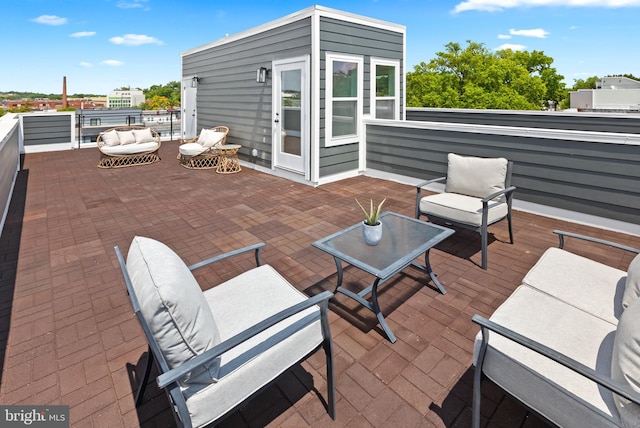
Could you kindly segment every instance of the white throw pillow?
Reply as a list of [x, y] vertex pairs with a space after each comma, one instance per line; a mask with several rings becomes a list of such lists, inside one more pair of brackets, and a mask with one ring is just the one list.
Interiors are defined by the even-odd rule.
[[[128, 253], [126, 265], [139, 303], [141, 312], [170, 368], [178, 367], [219, 343], [220, 337], [212, 313], [198, 284], [188, 267], [171, 249], [162, 243], [149, 238], [135, 236]], [[190, 384], [209, 384], [217, 380], [220, 363], [219, 357], [206, 366], [192, 373], [183, 381]]]
[[111, 147], [115, 146], [120, 145], [120, 142], [119, 137], [116, 131], [115, 130], [111, 130], [102, 134], [101, 139], [104, 145], [107, 146]]
[[[611, 375], [612, 379], [627, 385], [636, 392], [640, 393], [640, 358], [640, 330], [638, 327], [640, 324], [640, 303], [636, 302], [624, 311], [619, 321], [615, 336], [611, 366]], [[626, 399], [614, 394], [614, 399], [621, 419], [625, 427], [636, 427], [640, 426], [640, 405], [633, 403]]]
[[466, 157], [450, 153], [448, 156], [448, 166], [445, 192], [454, 193], [483, 198], [505, 188], [505, 183], [508, 161], [504, 158], [490, 158]]
[[623, 296], [622, 305], [625, 309], [634, 304], [640, 296], [640, 253], [632, 261], [628, 268], [625, 289]]
[[131, 131], [117, 131], [117, 132], [120, 142], [121, 145], [134, 144], [136, 141], [134, 133]]
[[138, 143], [154, 142], [155, 140], [151, 131], [151, 129], [147, 128], [143, 129], [139, 129], [133, 130], [133, 133], [135, 137], [135, 142]]
[[197, 142], [205, 148], [213, 147], [221, 142], [225, 135], [224, 132], [215, 131], [210, 129], [202, 129], [199, 137]]

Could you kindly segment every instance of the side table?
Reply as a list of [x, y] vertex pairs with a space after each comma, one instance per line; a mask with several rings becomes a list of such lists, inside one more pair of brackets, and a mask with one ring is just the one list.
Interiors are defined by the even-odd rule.
[[232, 144], [228, 145], [222, 145], [215, 147], [219, 152], [219, 156], [220, 156], [218, 164], [216, 168], [216, 173], [227, 174], [241, 172], [241, 168], [238, 157], [238, 152], [242, 145]]

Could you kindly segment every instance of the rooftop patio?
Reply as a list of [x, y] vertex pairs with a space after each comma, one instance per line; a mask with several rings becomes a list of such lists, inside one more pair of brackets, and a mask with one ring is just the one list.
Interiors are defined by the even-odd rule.
[[[272, 265], [301, 290], [309, 294], [334, 289], [337, 269], [331, 257], [311, 246], [314, 241], [362, 220], [354, 199], [387, 198], [385, 209], [413, 216], [415, 200], [415, 187], [363, 176], [314, 188], [245, 168], [240, 174], [225, 175], [181, 168], [176, 160], [177, 144], [168, 142], [161, 145], [161, 162], [145, 166], [107, 170], [97, 168], [98, 149], [26, 154], [0, 241], [0, 331], [1, 373], [0, 400], [1, 404], [70, 405], [71, 426], [175, 426], [167, 398], [150, 382], [142, 405], [135, 409], [136, 367], [145, 361], [147, 346], [141, 329], [133, 314], [113, 249], [118, 244], [125, 254], [134, 235], [150, 236], [169, 245], [189, 263], [256, 242], [266, 242], [262, 261]], [[225, 420], [221, 426], [335, 426], [470, 427], [473, 340], [479, 328], [470, 321], [474, 313], [489, 316], [517, 286], [545, 249], [558, 243], [553, 228], [583, 233], [639, 248], [640, 238], [515, 211], [514, 216], [515, 245], [509, 244], [506, 221], [490, 228], [489, 269], [480, 269], [480, 236], [461, 230], [435, 248], [430, 260], [448, 294], [440, 295], [420, 272], [409, 267], [380, 289], [382, 311], [399, 340], [391, 345], [378, 325], [374, 315], [340, 294], [330, 304], [336, 366], [337, 419], [332, 422], [325, 410], [326, 387], [323, 355], [312, 356]], [[482, 414], [485, 427], [543, 427], [548, 425], [485, 380]], [[249, 257], [198, 272], [197, 278], [205, 289], [246, 270], [251, 261]], [[572, 250], [625, 270], [631, 257], [615, 250], [574, 245]], [[356, 288], [372, 281], [366, 274], [347, 267], [344, 282]]]

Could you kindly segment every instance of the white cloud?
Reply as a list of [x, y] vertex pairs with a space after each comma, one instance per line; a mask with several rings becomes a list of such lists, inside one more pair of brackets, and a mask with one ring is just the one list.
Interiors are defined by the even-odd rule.
[[509, 49], [513, 51], [518, 51], [526, 49], [526, 46], [518, 44], [511, 44], [507, 43], [502, 45], [495, 49], [498, 50], [505, 50]]
[[58, 26], [59, 25], [63, 25], [67, 23], [67, 18], [57, 17], [59, 16], [53, 15], [42, 15], [38, 17], [31, 20], [37, 23], [48, 25]]
[[125, 0], [117, 2], [117, 7], [124, 9], [140, 8], [144, 8], [145, 10], [149, 10], [149, 8], [145, 6], [145, 2], [146, 4], [147, 0], [140, 0], [124, 1]]
[[109, 41], [115, 44], [119, 45], [140, 46], [138, 45], [150, 44], [163, 45], [163, 42], [153, 37], [145, 35], [131, 34], [125, 34], [124, 36], [120, 36], [112, 37]]
[[509, 8], [545, 6], [593, 7], [609, 7], [613, 8], [620, 7], [640, 7], [640, 0], [466, 0], [456, 5], [452, 13], [456, 13], [473, 10], [494, 12]]
[[106, 60], [101, 62], [102, 65], [113, 66], [120, 66], [124, 65], [124, 62], [117, 60]]
[[92, 64], [87, 62], [81, 62], [79, 65], [82, 67], [87, 68], [92, 67]]
[[536, 28], [538, 29], [520, 30], [510, 29], [510, 31], [509, 31], [511, 35], [528, 37], [541, 38], [546, 38], [547, 35], [551, 33], [541, 28]]
[[569, 30], [575, 30], [579, 28], [579, 26], [575, 25], [571, 25], [569, 28]]
[[97, 33], [93, 31], [81, 31], [83, 32], [78, 32], [71, 34], [70, 33], [70, 37], [80, 38], [83, 37], [90, 37], [95, 35]]
[[510, 35], [503, 34], [499, 34], [498, 37], [500, 39], [511, 39], [512, 36]]

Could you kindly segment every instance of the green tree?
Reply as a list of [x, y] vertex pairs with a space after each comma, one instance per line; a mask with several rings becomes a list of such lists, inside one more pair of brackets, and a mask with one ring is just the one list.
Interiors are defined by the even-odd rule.
[[0, 117], [4, 116], [7, 112], [2, 108], [0, 108]]
[[480, 43], [468, 41], [466, 48], [455, 42], [447, 43], [443, 52], [438, 52], [435, 58], [427, 63], [423, 62], [414, 67], [414, 71], [407, 73], [407, 106], [423, 107], [519, 109], [536, 110], [541, 108], [547, 100], [557, 101], [567, 96], [563, 81], [564, 77], [552, 67], [553, 59], [538, 50], [534, 52], [503, 50], [493, 53]]
[[596, 89], [596, 87], [597, 83], [601, 80], [600, 77], [596, 76], [592, 76], [588, 78], [583, 80], [584, 79], [574, 79], [574, 84], [572, 90], [585, 89]]
[[147, 100], [151, 99], [156, 96], [164, 97], [169, 101], [170, 105], [169, 107], [180, 105], [180, 96], [181, 86], [180, 82], [176, 81], [172, 81], [165, 85], [152, 85], [150, 88], [142, 90]]

